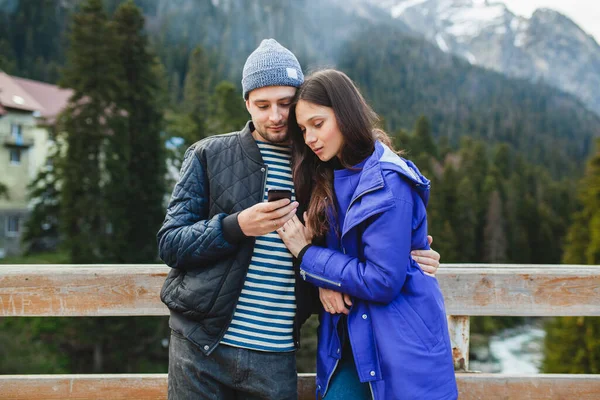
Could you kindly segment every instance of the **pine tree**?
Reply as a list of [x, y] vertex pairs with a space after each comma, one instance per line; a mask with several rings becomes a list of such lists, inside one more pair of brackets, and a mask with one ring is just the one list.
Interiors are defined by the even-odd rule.
[[[165, 192], [165, 167], [164, 140], [161, 136], [162, 112], [167, 94], [163, 70], [150, 50], [147, 38], [144, 32], [144, 16], [132, 0], [128, 0], [117, 8], [110, 24], [115, 36], [116, 61], [121, 67], [118, 79], [120, 89], [116, 101], [123, 118], [115, 119], [114, 132], [108, 140], [106, 163], [108, 181], [106, 185], [108, 217], [113, 228], [106, 244], [106, 253], [111, 261], [117, 263], [154, 263], [157, 259], [156, 234], [164, 217], [163, 200]], [[92, 342], [95, 361], [102, 360], [101, 368], [134, 358], [139, 362], [152, 364], [151, 360], [166, 361], [167, 354], [162, 347], [155, 346], [149, 347], [168, 335], [168, 324], [165, 318], [134, 317], [130, 318], [108, 318], [101, 322], [94, 321], [98, 332], [97, 340]], [[117, 343], [111, 339], [115, 336], [121, 338]], [[159, 364], [153, 369], [160, 370]], [[128, 332], [138, 332], [134, 336]]]
[[209, 62], [209, 58], [205, 50], [199, 46], [194, 49], [189, 58], [188, 65], [188, 71], [185, 79], [184, 88], [184, 99], [182, 105], [182, 109], [188, 123], [187, 130], [183, 132], [185, 141], [189, 145], [205, 137], [209, 134], [207, 128], [207, 121], [209, 117], [210, 86], [211, 80], [211, 75]]
[[[66, 111], [61, 115], [59, 129], [66, 134], [65, 156], [61, 164], [62, 177], [61, 218], [65, 241], [72, 263], [115, 262], [152, 262], [156, 259], [155, 234], [163, 217], [162, 202], [164, 191], [164, 161], [160, 136], [161, 113], [159, 107], [161, 95], [158, 91], [161, 79], [157, 74], [158, 69], [147, 49], [146, 38], [141, 34], [144, 19], [131, 1], [119, 8], [111, 24], [102, 9], [102, 0], [88, 0], [74, 19], [68, 68], [65, 72], [64, 84], [74, 89], [75, 93]], [[159, 343], [167, 334], [168, 326], [164, 318], [111, 318], [56, 319], [46, 337], [58, 344], [73, 372], [125, 372], [142, 369], [151, 372], [164, 372], [166, 353]]]
[[14, 61], [15, 57], [13, 52], [10, 46], [10, 43], [6, 40], [1, 38], [4, 35], [0, 35], [0, 71], [2, 71], [8, 74], [13, 74], [16, 70], [16, 62]]
[[107, 241], [106, 248], [111, 261], [121, 263], [146, 263], [155, 262], [157, 255], [155, 236], [164, 216], [162, 201], [165, 191], [164, 179], [165, 171], [164, 147], [161, 136], [162, 114], [160, 100], [165, 98], [160, 83], [163, 78], [157, 74], [156, 60], [150, 51], [144, 31], [144, 19], [140, 9], [131, 1], [127, 1], [116, 10], [111, 26], [115, 36], [116, 62], [121, 66], [119, 80], [119, 90], [116, 100], [121, 118], [114, 118], [113, 133], [108, 140], [106, 163], [108, 180], [106, 184], [106, 204], [112, 231]]
[[114, 102], [119, 89], [114, 78], [118, 72], [118, 66], [114, 63], [115, 55], [111, 48], [114, 40], [107, 25], [107, 16], [103, 10], [101, 0], [87, 0], [82, 6], [81, 11], [73, 16], [73, 22], [68, 59], [68, 64], [63, 73], [62, 85], [73, 89], [74, 93], [66, 109], [59, 118], [59, 131], [65, 132], [67, 149], [64, 160], [63, 186], [61, 196], [62, 205], [61, 224], [65, 237], [65, 245], [72, 263], [88, 263], [101, 261], [101, 249], [104, 235], [107, 229], [103, 199], [103, 161], [102, 148], [106, 139], [110, 134], [110, 121], [117, 113]]
[[61, 147], [62, 139], [54, 140], [48, 154], [46, 164], [38, 172], [35, 178], [28, 186], [28, 199], [33, 205], [32, 210], [26, 222], [24, 234], [22, 238], [28, 253], [56, 249], [60, 235], [59, 227], [61, 215], [61, 199], [62, 171]]
[[425, 116], [421, 115], [418, 119], [415, 126], [415, 130], [414, 137], [411, 144], [412, 146], [412, 151], [422, 153], [426, 153], [435, 158], [438, 156], [437, 151], [437, 147], [434, 141], [431, 133], [431, 129], [429, 121]]
[[459, 250], [460, 245], [456, 233], [456, 229], [452, 227], [452, 226], [449, 220], [444, 221], [442, 231], [441, 229], [439, 237], [442, 241], [440, 244], [440, 240], [436, 240], [436, 250], [439, 250], [440, 254], [442, 254], [444, 258], [444, 262], [451, 263], [461, 262], [461, 260], [465, 260], [460, 253]]
[[439, 138], [438, 143], [438, 159], [441, 160], [445, 159], [446, 156], [450, 153], [452, 149], [451, 149], [449, 140], [448, 136], [443, 136]]
[[457, 241], [459, 246], [460, 262], [477, 262], [476, 246], [480, 239], [477, 233], [478, 222], [476, 213], [477, 209], [476, 203], [477, 199], [473, 184], [469, 177], [465, 176], [460, 181], [456, 189], [457, 193], [457, 201], [456, 206], [457, 218], [455, 222], [457, 229], [455, 229], [457, 236]]
[[586, 257], [587, 250], [590, 246], [589, 223], [588, 211], [584, 210], [576, 213], [574, 216], [572, 225], [571, 225], [567, 234], [563, 258], [563, 261], [568, 264], [585, 264], [587, 260]]
[[[396, 150], [409, 151], [411, 148], [411, 135], [406, 131], [400, 128], [393, 136], [393, 142], [392, 140], [393, 145]], [[407, 157], [410, 158], [412, 157], [411, 150], [410, 153], [406, 154]]]
[[219, 133], [223, 133], [240, 130], [245, 124], [249, 118], [247, 111], [244, 106], [244, 103], [240, 93], [232, 83], [227, 81], [221, 81], [216, 87], [211, 102], [214, 106], [214, 112], [211, 113], [211, 121], [213, 121], [210, 127], [212, 132]]
[[507, 249], [507, 242], [505, 228], [504, 226], [505, 222], [502, 212], [503, 207], [501, 198], [498, 190], [494, 190], [491, 195], [487, 212], [486, 223], [484, 231], [484, 261], [490, 263], [502, 263], [507, 261], [507, 257], [506, 253]]
[[[595, 374], [600, 373], [600, 317], [560, 317], [552, 320], [548, 323], [546, 329], [544, 371], [555, 373], [582, 373]], [[583, 208], [575, 217], [568, 234], [563, 261], [569, 264], [600, 264], [600, 198], [600, 139], [596, 145], [596, 152], [588, 164], [585, 176], [582, 180], [580, 197]]]
[[508, 178], [511, 172], [510, 157], [510, 147], [505, 143], [496, 145], [493, 149], [492, 164], [497, 168], [500, 173], [500, 176], [505, 179]]
[[[204, 49], [198, 45], [189, 56], [187, 66], [187, 74], [185, 75], [183, 101], [171, 104], [172, 108], [165, 114], [168, 135], [172, 139], [168, 155], [168, 162], [178, 170], [185, 150], [192, 144], [213, 133], [224, 133], [218, 129], [224, 120], [214, 115], [216, 106], [209, 104], [215, 101], [214, 96], [211, 100], [210, 89], [212, 79], [209, 58]], [[177, 98], [175, 86], [179, 87], [178, 78], [171, 76], [170, 98]], [[182, 49], [177, 49], [176, 54], [180, 54]], [[235, 129], [241, 129], [238, 125]]]
[[440, 179], [435, 179], [432, 183], [430, 202], [428, 206], [428, 222], [429, 232], [435, 237], [435, 249], [442, 254], [444, 262], [460, 262], [465, 260], [460, 258], [459, 250], [460, 246], [456, 231], [459, 229], [457, 223], [457, 199], [456, 188], [458, 181], [458, 174], [452, 165], [449, 163], [444, 166], [443, 174]]

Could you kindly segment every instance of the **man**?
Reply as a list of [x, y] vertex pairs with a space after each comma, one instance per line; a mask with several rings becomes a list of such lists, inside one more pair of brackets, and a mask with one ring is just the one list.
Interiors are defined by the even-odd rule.
[[[161, 292], [161, 298], [170, 309], [171, 340], [169, 347], [169, 399], [203, 398], [220, 399], [297, 399], [297, 378], [294, 353], [299, 344], [299, 328], [319, 302], [316, 289], [302, 280], [293, 265], [293, 258], [275, 231], [300, 210], [294, 198], [265, 203], [268, 188], [292, 189], [287, 123], [290, 104], [304, 77], [296, 57], [273, 39], [267, 39], [248, 57], [243, 70], [243, 94], [251, 119], [242, 131], [207, 138], [191, 146], [186, 152], [179, 179], [174, 190], [163, 226], [157, 235], [161, 259], [172, 268]], [[439, 253], [429, 251], [419, 253], [426, 258], [419, 259], [425, 271], [434, 273], [439, 264]]]

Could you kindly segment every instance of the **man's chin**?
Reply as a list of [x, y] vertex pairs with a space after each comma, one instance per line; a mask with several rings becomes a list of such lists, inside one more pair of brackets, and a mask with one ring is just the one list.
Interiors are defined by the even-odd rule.
[[289, 142], [289, 138], [286, 132], [285, 134], [277, 135], [273, 135], [270, 141], [270, 142], [278, 144], [286, 144]]
[[259, 133], [262, 138], [270, 143], [279, 144], [289, 143], [289, 138], [287, 130], [282, 130], [279, 132], [266, 132]]

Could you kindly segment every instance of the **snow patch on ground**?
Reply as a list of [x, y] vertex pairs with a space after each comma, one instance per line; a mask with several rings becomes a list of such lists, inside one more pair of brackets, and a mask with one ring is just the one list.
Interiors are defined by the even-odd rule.
[[484, 4], [482, 5], [476, 5], [472, 8], [458, 8], [450, 7], [440, 15], [440, 19], [444, 20], [450, 25], [447, 32], [455, 36], [467, 36], [474, 37], [480, 34], [482, 30], [490, 26], [502, 24], [504, 15], [506, 10], [503, 5], [488, 6]]
[[402, 2], [392, 7], [390, 11], [393, 18], [397, 18], [406, 11], [406, 9], [410, 8], [417, 5], [421, 4], [427, 1], [428, 0], [409, 0]]
[[438, 46], [442, 51], [447, 52], [449, 51], [449, 48], [447, 44], [441, 35], [441, 34], [438, 33], [435, 37], [436, 42]]

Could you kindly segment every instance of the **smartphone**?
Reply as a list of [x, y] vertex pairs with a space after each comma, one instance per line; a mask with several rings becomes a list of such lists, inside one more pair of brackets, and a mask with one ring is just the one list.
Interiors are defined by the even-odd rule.
[[286, 198], [290, 200], [291, 201], [292, 194], [291, 190], [285, 189], [269, 189], [268, 192], [268, 202], [275, 201]]

